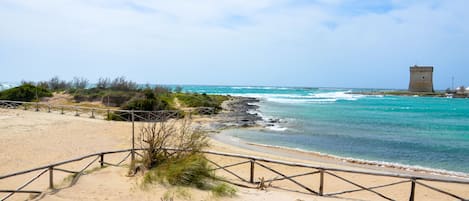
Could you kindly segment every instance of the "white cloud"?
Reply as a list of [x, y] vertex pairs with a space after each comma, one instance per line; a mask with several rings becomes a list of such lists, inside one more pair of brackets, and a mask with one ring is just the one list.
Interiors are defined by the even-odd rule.
[[[324, 85], [331, 84], [347, 86], [370, 85], [365, 79], [355, 80], [347, 77], [351, 75], [360, 75], [384, 79], [388, 77], [373, 74], [373, 70], [399, 76], [407, 72], [407, 66], [416, 63], [431, 64], [443, 66], [461, 65], [469, 63], [461, 54], [468, 50], [469, 42], [465, 37], [469, 34], [468, 17], [464, 9], [468, 4], [465, 0], [445, 1], [405, 1], [401, 0], [383, 1], [379, 4], [374, 1], [348, 1], [342, 0], [326, 1], [320, 0], [312, 2], [296, 0], [229, 0], [223, 1], [201, 0], [197, 1], [175, 0], [170, 1], [78, 0], [51, 1], [0, 0], [0, 44], [6, 53], [9, 49], [24, 50], [24, 56], [35, 57], [39, 50], [43, 56], [38, 65], [53, 69], [59, 68], [72, 60], [75, 65], [85, 64], [93, 68], [97, 66], [112, 65], [116, 72], [128, 72], [129, 65], [135, 65], [134, 69], [146, 70], [163, 66], [171, 66], [173, 70], [190, 71], [194, 68], [206, 70], [213, 68], [222, 68], [231, 73], [256, 71], [272, 73], [260, 78], [250, 77], [234, 80], [232, 84], [241, 84], [254, 80], [268, 83], [273, 77], [284, 76], [291, 85]], [[350, 72], [346, 75], [336, 75], [340, 81], [336, 83], [324, 78], [341, 71]], [[3, 65], [29, 66], [18, 59], [9, 59]], [[54, 57], [63, 57], [59, 64], [46, 67]], [[452, 67], [444, 72], [446, 76], [462, 67]], [[298, 72], [305, 72], [300, 75], [290, 71], [293, 64]], [[214, 83], [222, 82], [226, 77], [213, 78]], [[389, 81], [381, 86], [397, 86]], [[403, 87], [408, 83], [404, 82], [397, 87]]]

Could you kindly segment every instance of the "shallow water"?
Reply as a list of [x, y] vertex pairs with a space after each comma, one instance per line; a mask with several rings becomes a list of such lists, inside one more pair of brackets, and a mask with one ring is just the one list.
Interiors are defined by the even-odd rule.
[[273, 127], [261, 130], [246, 130], [242, 129], [226, 131], [230, 135], [248, 141], [261, 144], [280, 146], [352, 158], [430, 168], [451, 171], [469, 173], [469, 99], [453, 99], [430, 97], [371, 96], [347, 94], [355, 89], [305, 88], [266, 87], [231, 87], [209, 86], [185, 86], [184, 90], [203, 93], [228, 94], [261, 98], [259, 113], [266, 119], [280, 119], [281, 122]]

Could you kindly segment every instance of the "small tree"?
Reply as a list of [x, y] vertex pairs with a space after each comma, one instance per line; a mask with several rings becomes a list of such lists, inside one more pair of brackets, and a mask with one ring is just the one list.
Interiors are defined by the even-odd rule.
[[109, 78], [99, 78], [98, 82], [96, 86], [99, 89], [106, 89], [110, 87], [111, 82]]
[[89, 83], [87, 79], [86, 78], [82, 78], [74, 77], [72, 82], [71, 83], [71, 87], [75, 89], [85, 89], [88, 85]]

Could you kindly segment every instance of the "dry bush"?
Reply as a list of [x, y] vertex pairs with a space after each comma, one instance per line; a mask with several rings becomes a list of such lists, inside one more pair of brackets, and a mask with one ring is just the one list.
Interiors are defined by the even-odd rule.
[[[176, 186], [185, 186], [194, 187], [205, 190], [210, 190], [216, 196], [233, 196], [236, 192], [235, 188], [225, 183], [221, 182], [215, 175], [208, 161], [203, 154], [199, 152], [208, 146], [208, 139], [206, 134], [193, 128], [189, 117], [177, 120], [171, 120], [147, 124], [140, 129], [139, 142], [144, 151], [142, 160], [137, 162], [146, 171], [143, 178], [143, 186], [156, 182], [169, 184]], [[172, 148], [178, 151], [172, 151], [165, 148]]]
[[[148, 170], [161, 164], [168, 160], [176, 160], [193, 154], [207, 147], [208, 143], [206, 134], [198, 130], [192, 129], [190, 119], [186, 118], [181, 119], [157, 122], [147, 124], [140, 129], [140, 135], [138, 139], [141, 147], [144, 151], [142, 162], [143, 166]], [[172, 148], [185, 151], [169, 151], [164, 148]]]

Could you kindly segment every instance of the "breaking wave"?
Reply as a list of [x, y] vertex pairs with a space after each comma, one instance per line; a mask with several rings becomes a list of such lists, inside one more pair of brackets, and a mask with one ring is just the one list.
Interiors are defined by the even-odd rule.
[[233, 94], [229, 94], [234, 96], [238, 95], [248, 97], [258, 98], [262, 100], [279, 103], [291, 104], [310, 103], [326, 103], [335, 102], [340, 100], [349, 101], [353, 101], [357, 100], [361, 98], [367, 97], [367, 95], [351, 94], [350, 91], [340, 91], [336, 92], [317, 93], [301, 94], [273, 94], [253, 93]]

